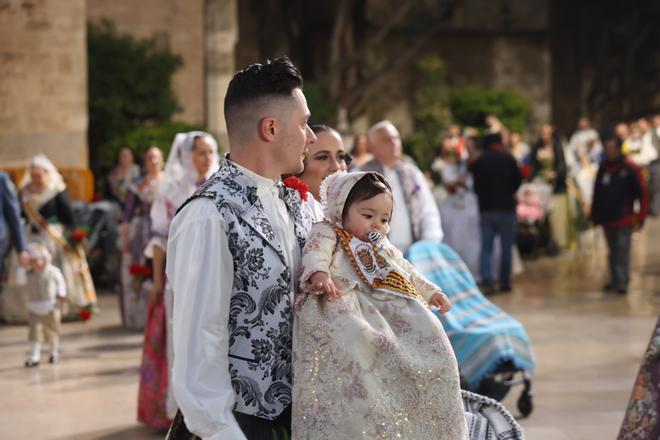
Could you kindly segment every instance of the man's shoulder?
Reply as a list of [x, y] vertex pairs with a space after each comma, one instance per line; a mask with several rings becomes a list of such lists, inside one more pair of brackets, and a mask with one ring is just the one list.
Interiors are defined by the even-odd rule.
[[493, 149], [489, 149], [485, 151], [477, 158], [476, 163], [489, 164], [493, 164], [494, 162], [503, 163], [516, 163], [516, 161], [512, 154], [507, 152]]
[[219, 212], [228, 211], [235, 213], [243, 212], [249, 205], [253, 204], [257, 196], [255, 187], [244, 185], [242, 182], [241, 176], [234, 173], [227, 166], [222, 167], [214, 174], [199, 188], [195, 191], [192, 195], [178, 210], [180, 213], [188, 204], [197, 199], [207, 199], [213, 202], [216, 208]]

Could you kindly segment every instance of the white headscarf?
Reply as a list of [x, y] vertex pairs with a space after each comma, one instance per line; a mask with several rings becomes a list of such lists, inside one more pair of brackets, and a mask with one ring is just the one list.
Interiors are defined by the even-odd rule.
[[[29, 164], [27, 169], [19, 185], [23, 199], [29, 199], [36, 209], [40, 208], [42, 205], [50, 200], [58, 194], [67, 188], [62, 176], [54, 165], [45, 155], [40, 153], [33, 157]], [[46, 184], [43, 190], [39, 193], [32, 193], [27, 190], [28, 185], [30, 184], [32, 179], [30, 171], [32, 167], [37, 167], [43, 169], [47, 173]]]
[[165, 168], [163, 174], [163, 180], [159, 192], [177, 207], [193, 194], [198, 184], [199, 178], [198, 172], [194, 165], [193, 158], [193, 150], [195, 143], [195, 138], [202, 137], [212, 146], [213, 152], [212, 166], [204, 177], [206, 180], [219, 169], [219, 163], [218, 146], [216, 140], [208, 133], [201, 131], [193, 131], [185, 133], [179, 133], [176, 135], [169, 153]]

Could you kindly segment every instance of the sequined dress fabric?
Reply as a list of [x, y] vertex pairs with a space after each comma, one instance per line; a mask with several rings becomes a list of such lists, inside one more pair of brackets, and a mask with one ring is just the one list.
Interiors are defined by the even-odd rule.
[[[440, 322], [421, 301], [371, 290], [358, 276], [349, 257], [338, 242], [335, 232], [328, 223], [316, 223], [308, 239], [303, 258], [303, 281], [316, 270], [324, 270], [332, 275], [333, 281], [345, 293], [338, 299], [329, 302], [326, 297], [310, 294], [297, 303], [294, 330], [293, 439], [374, 439], [381, 438], [430, 439], [468, 439], [463, 404], [461, 398], [456, 358]], [[422, 277], [390, 244], [384, 250], [390, 258], [410, 273], [415, 288], [427, 299], [439, 289]]]

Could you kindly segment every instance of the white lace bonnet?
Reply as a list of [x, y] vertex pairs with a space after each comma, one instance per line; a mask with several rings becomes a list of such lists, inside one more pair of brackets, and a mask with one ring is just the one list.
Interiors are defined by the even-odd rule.
[[386, 182], [384, 178], [379, 174], [375, 172], [354, 172], [338, 171], [324, 178], [321, 184], [320, 189], [320, 201], [323, 206], [325, 219], [330, 221], [343, 229], [342, 220], [342, 214], [346, 200], [353, 186], [366, 175], [371, 174], [378, 175]]

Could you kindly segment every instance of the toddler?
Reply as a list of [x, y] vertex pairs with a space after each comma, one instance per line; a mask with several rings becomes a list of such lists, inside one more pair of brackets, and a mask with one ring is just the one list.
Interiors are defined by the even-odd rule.
[[371, 172], [348, 173], [338, 172], [327, 177], [321, 186], [321, 200], [324, 206], [325, 221], [313, 226], [303, 253], [303, 272], [299, 282], [303, 295], [297, 299], [294, 331], [293, 437], [298, 438], [411, 438], [467, 439], [467, 430], [459, 386], [458, 370], [455, 356], [439, 320], [429, 308], [434, 307], [445, 313], [450, 309], [450, 302], [440, 289], [420, 275], [387, 240], [393, 205], [391, 188], [382, 175]]
[[48, 250], [40, 244], [33, 243], [28, 246], [29, 264], [29, 269], [27, 273], [27, 285], [25, 289], [28, 295], [26, 304], [29, 316], [29, 340], [31, 344], [31, 351], [30, 356], [25, 363], [25, 367], [37, 367], [40, 362], [41, 352], [40, 331], [42, 327], [46, 341], [50, 343], [51, 352], [49, 362], [56, 363], [59, 359], [59, 336], [61, 324], [61, 316], [58, 301], [65, 301], [66, 291], [64, 279], [61, 271], [51, 263], [51, 256]]

